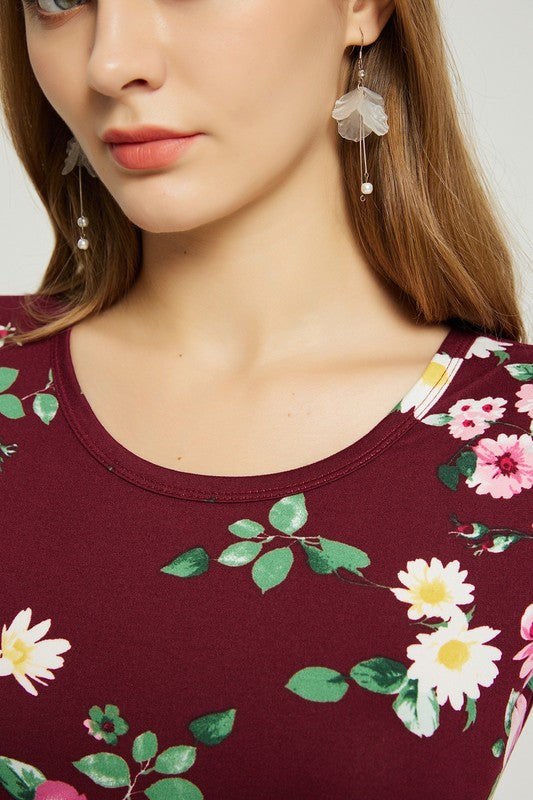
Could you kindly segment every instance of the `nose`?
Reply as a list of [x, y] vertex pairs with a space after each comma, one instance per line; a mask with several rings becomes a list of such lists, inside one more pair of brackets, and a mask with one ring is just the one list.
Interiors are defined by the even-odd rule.
[[162, 34], [165, 27], [154, 3], [143, 0], [99, 0], [95, 16], [94, 40], [87, 66], [88, 80], [90, 87], [102, 94], [112, 97], [119, 96], [128, 87], [134, 85], [143, 86], [152, 90], [160, 87], [165, 80], [166, 68], [163, 49], [164, 44]]

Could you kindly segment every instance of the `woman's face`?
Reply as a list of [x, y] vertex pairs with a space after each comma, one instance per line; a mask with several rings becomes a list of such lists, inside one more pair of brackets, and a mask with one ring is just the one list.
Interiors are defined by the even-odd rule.
[[[330, 111], [344, 87], [346, 35], [346, 15], [338, 0], [33, 0], [25, 3], [26, 37], [32, 68], [45, 96], [76, 137], [98, 175], [128, 217], [145, 231], [158, 232], [188, 230], [232, 214], [275, 188], [317, 148], [334, 148], [338, 134]], [[130, 129], [148, 125], [201, 134], [177, 161], [158, 169], [131, 169], [117, 164], [102, 136], [108, 128]], [[44, 20], [35, 16], [36, 7], [48, 14]]]

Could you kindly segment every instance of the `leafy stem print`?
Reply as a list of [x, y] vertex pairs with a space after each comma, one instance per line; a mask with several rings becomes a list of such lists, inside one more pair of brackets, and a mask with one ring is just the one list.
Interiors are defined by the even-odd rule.
[[[98, 786], [108, 789], [126, 788], [121, 800], [129, 800], [134, 795], [143, 794], [151, 800], [201, 800], [204, 796], [200, 789], [191, 781], [182, 777], [196, 762], [197, 747], [190, 745], [172, 746], [160, 751], [157, 735], [151, 731], [146, 731], [135, 737], [132, 746], [132, 760], [136, 763], [132, 770], [126, 759], [110, 752], [94, 753], [71, 763]], [[0, 760], [0, 782], [11, 796], [19, 800], [56, 800], [61, 797], [66, 800], [85, 799], [85, 795], [80, 796], [74, 788], [65, 783], [57, 781], [48, 781], [41, 771], [30, 765], [2, 756]], [[235, 708], [223, 711], [207, 714], [192, 721], [188, 727], [197, 741], [209, 746], [216, 746], [232, 733], [236, 712]], [[163, 776], [143, 788], [139, 787], [138, 780], [154, 772]], [[118, 706], [107, 705], [105, 710], [120, 720]], [[123, 719], [123, 726], [129, 727]]]
[[50, 369], [48, 375], [48, 381], [44, 388], [24, 396], [22, 401], [34, 396], [32, 408], [36, 415], [47, 425], [52, 421], [56, 414], [58, 409], [58, 401], [54, 394], [47, 391], [53, 386], [53, 379], [52, 370]]
[[512, 545], [521, 540], [533, 540], [533, 535], [520, 530], [504, 527], [494, 527], [478, 522], [461, 523], [456, 515], [451, 515], [450, 519], [456, 527], [452, 530], [449, 533], [468, 540], [467, 547], [474, 549], [474, 555], [480, 555], [486, 552], [493, 553], [502, 553]]
[[[58, 409], [58, 401], [54, 394], [49, 391], [53, 385], [52, 369], [49, 370], [47, 383], [43, 388], [20, 398], [7, 390], [13, 386], [19, 374], [19, 370], [6, 367], [0, 367], [0, 415], [12, 420], [16, 420], [26, 416], [23, 406], [23, 401], [33, 397], [32, 407], [35, 414], [48, 426], [54, 418]], [[0, 466], [7, 458], [13, 456], [17, 451], [18, 443], [5, 444], [0, 442]], [[0, 467], [0, 473], [4, 470]]]
[[[282, 497], [271, 507], [268, 518], [271, 527], [275, 532], [267, 532], [261, 523], [248, 519], [241, 519], [230, 525], [227, 529], [241, 541], [228, 545], [215, 560], [220, 564], [230, 567], [244, 566], [254, 562], [251, 573], [253, 581], [264, 593], [282, 583], [287, 577], [294, 562], [294, 548], [301, 548], [312, 571], [318, 574], [333, 574], [344, 580], [339, 571], [340, 567], [357, 576], [356, 582], [381, 588], [390, 588], [372, 583], [360, 571], [371, 563], [368, 555], [358, 548], [332, 539], [310, 533], [297, 535], [308, 521], [308, 513], [303, 493]], [[182, 578], [190, 578], [207, 572], [211, 559], [204, 547], [198, 546], [181, 553], [160, 570], [165, 573]], [[281, 544], [263, 553], [264, 545], [275, 540]]]
[[23, 406], [23, 401], [33, 396], [33, 411], [47, 425], [53, 420], [58, 408], [58, 401], [54, 394], [48, 391], [53, 385], [53, 377], [51, 368], [48, 374], [48, 381], [44, 387], [21, 398], [5, 391], [13, 386], [19, 375], [19, 370], [0, 366], [0, 414], [10, 419], [18, 419], [26, 416]]

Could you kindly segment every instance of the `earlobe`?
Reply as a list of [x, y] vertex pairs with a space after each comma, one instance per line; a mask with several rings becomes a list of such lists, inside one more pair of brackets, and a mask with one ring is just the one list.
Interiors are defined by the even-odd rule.
[[395, 10], [395, 0], [350, 0], [348, 12], [348, 22], [346, 46], [361, 45], [361, 29], [363, 32], [365, 45], [375, 42]]

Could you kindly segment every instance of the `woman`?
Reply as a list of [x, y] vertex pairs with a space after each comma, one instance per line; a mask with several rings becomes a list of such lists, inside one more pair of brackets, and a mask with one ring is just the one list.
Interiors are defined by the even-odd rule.
[[2, 298], [1, 438], [3, 506], [0, 781], [16, 798], [203, 798], [423, 798], [488, 798], [532, 707], [533, 599], [531, 592], [532, 346], [526, 344], [508, 251], [458, 127], [436, 9], [428, 0], [280, 0], [167, 2], [162, 0], [7, 0], [0, 7], [2, 97], [13, 141], [55, 225], [56, 247], [36, 295]]

